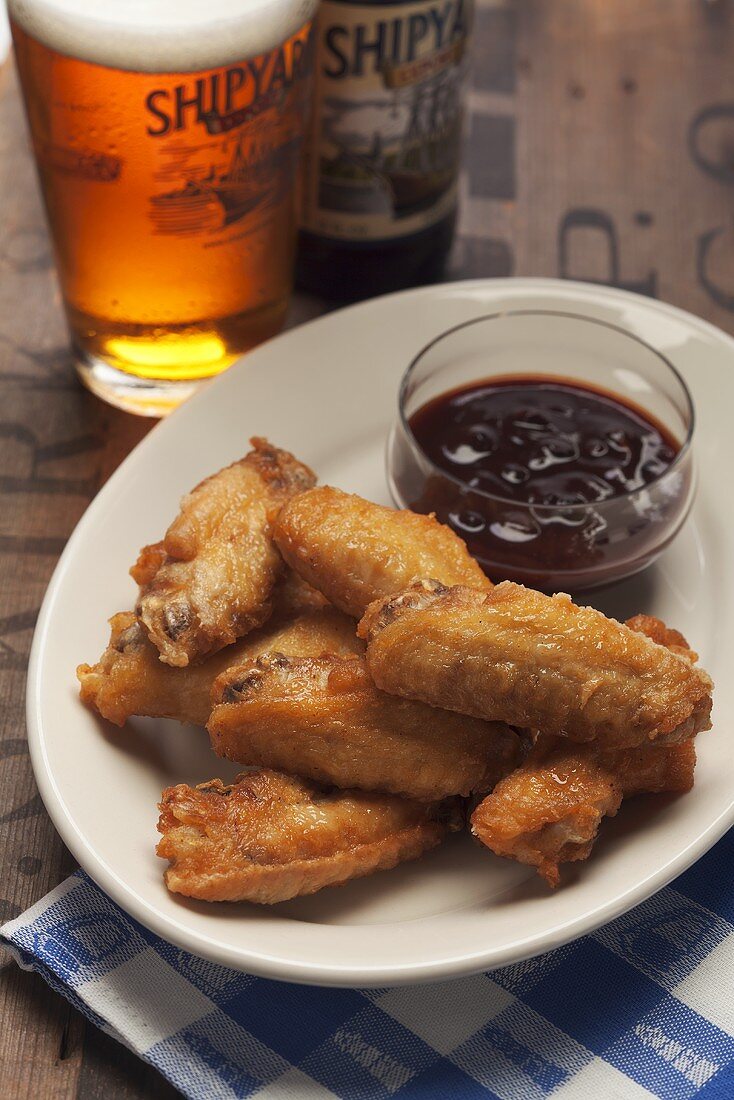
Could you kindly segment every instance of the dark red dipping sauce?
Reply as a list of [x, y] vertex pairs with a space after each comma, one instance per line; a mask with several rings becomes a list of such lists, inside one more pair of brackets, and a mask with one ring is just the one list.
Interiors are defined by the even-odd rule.
[[680, 442], [644, 411], [605, 391], [564, 379], [522, 376], [487, 380], [440, 395], [413, 413], [408, 424], [420, 448], [446, 477], [395, 471], [396, 485], [412, 509], [434, 513], [461, 536], [492, 578], [510, 577], [541, 588], [594, 586], [629, 571], [630, 554], [640, 558], [640, 567], [646, 563], [645, 538], [659, 551], [661, 521], [674, 523], [688, 489], [679, 478], [662, 479], [680, 451]]

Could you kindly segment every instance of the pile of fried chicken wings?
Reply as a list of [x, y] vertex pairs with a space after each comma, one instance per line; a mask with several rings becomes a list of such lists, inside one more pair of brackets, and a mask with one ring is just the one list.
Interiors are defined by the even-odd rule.
[[165, 880], [169, 890], [201, 900], [275, 903], [415, 859], [448, 834], [468, 826], [478, 842], [496, 854], [533, 866], [552, 887], [559, 883], [559, 864], [589, 857], [603, 817], [615, 815], [627, 796], [691, 789], [696, 758], [694, 737], [710, 727], [712, 683], [681, 634], [642, 614], [622, 624], [561, 594], [548, 596], [509, 582], [492, 585], [458, 536], [431, 516], [386, 508], [317, 482], [307, 465], [257, 437], [248, 455], [194, 487], [160, 542], [144, 547], [130, 573], [140, 587], [135, 610], [113, 615], [109, 645], [96, 664], [78, 666], [81, 700], [120, 727], [132, 716], [165, 717], [207, 728], [214, 753], [246, 768], [230, 786], [216, 779], [193, 788], [183, 783], [163, 791], [157, 853], [168, 861]]

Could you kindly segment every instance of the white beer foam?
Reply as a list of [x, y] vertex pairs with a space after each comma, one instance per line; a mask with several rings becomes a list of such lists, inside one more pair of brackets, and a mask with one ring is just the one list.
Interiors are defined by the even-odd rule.
[[318, 0], [7, 0], [11, 16], [26, 32], [59, 53], [120, 69], [144, 72], [190, 72], [232, 64], [261, 54], [280, 44], [313, 16]]

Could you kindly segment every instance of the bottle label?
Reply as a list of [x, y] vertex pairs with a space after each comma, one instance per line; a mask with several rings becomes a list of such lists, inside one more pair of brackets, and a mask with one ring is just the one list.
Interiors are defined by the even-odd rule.
[[385, 0], [365, 4], [350, 0], [322, 0], [318, 17], [314, 110], [304, 169], [302, 228], [319, 235], [355, 242], [372, 242], [410, 235], [440, 221], [455, 205], [462, 136], [461, 98], [474, 0]]

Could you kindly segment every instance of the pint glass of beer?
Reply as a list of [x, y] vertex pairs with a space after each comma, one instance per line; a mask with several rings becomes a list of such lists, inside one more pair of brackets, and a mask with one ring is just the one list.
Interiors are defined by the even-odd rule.
[[278, 331], [284, 320], [292, 282], [299, 150], [308, 114], [314, 0], [8, 0], [17, 59], [77, 366], [85, 385], [110, 402], [138, 412], [161, 415], [191, 393], [201, 381], [223, 371], [239, 354]]

